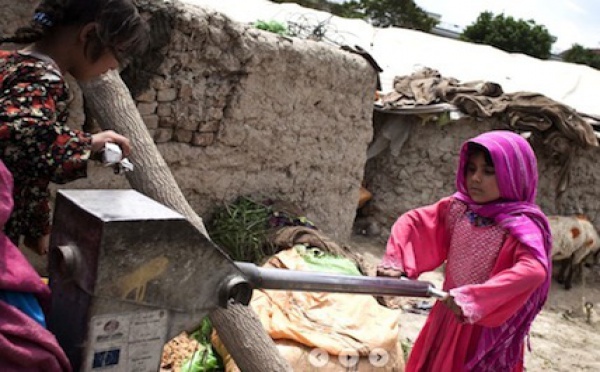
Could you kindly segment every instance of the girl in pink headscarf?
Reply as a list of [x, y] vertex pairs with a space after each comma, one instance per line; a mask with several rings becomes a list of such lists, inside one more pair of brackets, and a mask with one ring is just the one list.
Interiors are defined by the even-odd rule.
[[506, 131], [491, 131], [463, 143], [456, 179], [457, 193], [432, 205], [410, 211], [400, 217], [393, 226], [384, 258], [378, 268], [378, 275], [417, 278], [421, 273], [434, 270], [446, 262], [444, 289], [450, 294], [447, 298], [435, 304], [413, 348], [405, 371], [522, 371], [525, 340], [532, 322], [541, 309], [547, 297], [550, 283], [550, 258], [551, 237], [547, 219], [535, 202], [538, 177], [535, 154], [527, 141], [517, 134]]

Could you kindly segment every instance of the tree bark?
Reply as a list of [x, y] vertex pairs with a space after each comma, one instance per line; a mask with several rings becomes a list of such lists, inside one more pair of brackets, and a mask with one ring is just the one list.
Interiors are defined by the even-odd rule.
[[[91, 115], [99, 124], [102, 129], [111, 129], [129, 138], [132, 143], [132, 153], [129, 157], [135, 167], [134, 171], [125, 173], [131, 187], [179, 212], [184, 216], [208, 238], [208, 235], [202, 220], [189, 205], [148, 131], [140, 115], [128, 89], [117, 72], [113, 71], [105, 74], [99, 78], [92, 81], [80, 84], [85, 99], [85, 103]], [[273, 340], [269, 337], [253, 310], [240, 304], [230, 304], [227, 309], [216, 309], [209, 316], [223, 343], [242, 371], [260, 372], [277, 371], [290, 371], [291, 367], [278, 351]]]
[[135, 167], [133, 172], [126, 172], [125, 174], [132, 188], [166, 205], [182, 214], [207, 237], [209, 236], [202, 220], [194, 211], [186, 200], [169, 168], [149, 133], [135, 105], [128, 89], [116, 71], [111, 71], [97, 79], [89, 82], [79, 84], [82, 90], [87, 110], [98, 123], [103, 130], [111, 129], [130, 139], [132, 146], [132, 152], [129, 158]]

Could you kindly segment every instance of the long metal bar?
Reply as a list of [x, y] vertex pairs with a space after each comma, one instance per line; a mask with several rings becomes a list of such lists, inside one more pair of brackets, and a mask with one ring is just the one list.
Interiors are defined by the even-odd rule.
[[447, 295], [444, 291], [437, 289], [429, 282], [414, 280], [401, 280], [393, 278], [343, 275], [310, 271], [297, 271], [284, 269], [262, 268], [250, 263], [236, 261], [236, 265], [254, 289], [262, 289], [323, 292], [366, 294], [377, 296], [433, 297], [442, 299]]

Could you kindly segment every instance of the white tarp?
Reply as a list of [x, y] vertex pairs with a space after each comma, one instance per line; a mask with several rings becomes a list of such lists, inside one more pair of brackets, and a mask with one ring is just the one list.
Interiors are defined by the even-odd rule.
[[194, 4], [213, 9], [225, 14], [234, 20], [244, 23], [252, 23], [258, 20], [285, 22], [303, 20], [314, 25], [321, 21], [328, 23], [327, 36], [351, 46], [359, 45], [369, 52], [382, 68], [381, 78], [383, 91], [388, 93], [392, 88], [392, 82], [395, 76], [407, 75], [423, 67], [430, 67], [439, 71], [443, 76], [456, 78], [463, 82], [477, 80], [493, 81], [500, 84], [506, 92], [528, 91], [540, 93], [572, 107], [581, 112], [600, 116], [600, 105], [596, 101], [596, 88], [600, 86], [600, 71], [585, 66], [555, 61], [546, 61], [519, 54], [510, 54], [489, 46], [472, 44], [417, 31], [398, 28], [376, 28], [364, 21], [340, 18], [323, 12], [301, 7], [296, 4], [279, 4], [264, 0], [182, 0], [186, 3]]

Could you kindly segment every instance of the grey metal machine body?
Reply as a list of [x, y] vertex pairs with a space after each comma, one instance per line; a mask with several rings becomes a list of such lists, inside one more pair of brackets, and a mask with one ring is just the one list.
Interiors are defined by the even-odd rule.
[[49, 260], [50, 283], [53, 294], [52, 308], [48, 321], [49, 328], [56, 336], [76, 371], [147, 372], [158, 370], [163, 346], [167, 341], [181, 332], [193, 330], [209, 312], [219, 306], [225, 307], [232, 301], [248, 305], [254, 289], [355, 293], [360, 294], [443, 298], [446, 294], [426, 282], [261, 268], [249, 263], [234, 262], [178, 213], [133, 190], [60, 190], [57, 194]]
[[53, 305], [48, 321], [49, 328], [56, 336], [76, 371], [90, 371], [110, 367], [110, 371], [157, 371], [163, 344], [183, 330], [191, 330], [212, 310], [235, 294], [223, 293], [223, 288], [233, 283], [232, 291], [247, 290], [239, 300], [249, 301], [251, 291], [240, 279], [240, 273], [232, 261], [194, 227], [180, 214], [133, 190], [60, 190], [57, 195], [49, 257], [50, 284], [53, 294]]

